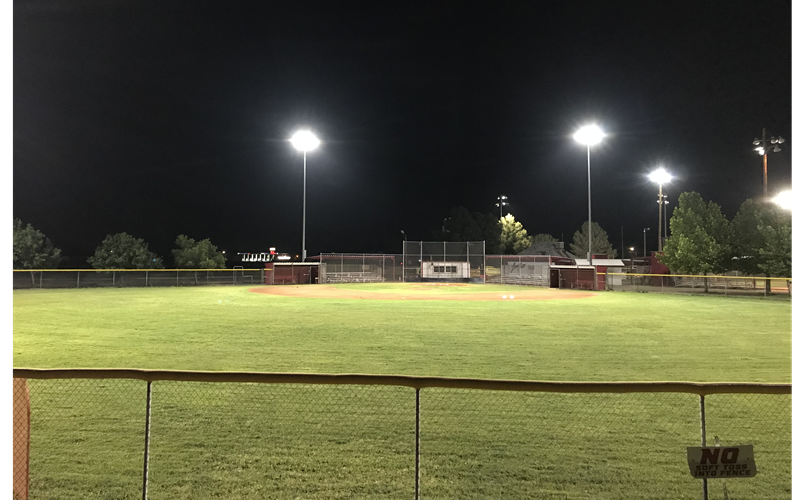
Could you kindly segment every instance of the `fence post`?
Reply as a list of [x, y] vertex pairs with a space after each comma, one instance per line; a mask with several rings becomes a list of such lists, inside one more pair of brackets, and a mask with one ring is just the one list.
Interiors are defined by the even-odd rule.
[[177, 288], [179, 285], [179, 272], [177, 269], [176, 280]]
[[150, 435], [151, 400], [152, 381], [147, 381], [147, 388], [146, 412], [145, 427], [145, 437], [144, 454], [143, 477], [142, 499], [147, 500], [148, 474], [149, 457]]
[[80, 288], [80, 271], [77, 271], [77, 288]]
[[415, 500], [420, 500], [420, 389], [416, 387], [416, 402], [415, 409], [416, 413], [415, 418]]
[[42, 281], [43, 271], [40, 271], [40, 278], [39, 282], [40, 286], [40, 290], [42, 287]]
[[146, 270], [145, 273], [145, 287], [148, 287], [148, 270]]
[[116, 284], [116, 271], [113, 271], [113, 288]]
[[[706, 431], [705, 408], [705, 395], [700, 395], [700, 405], [701, 425], [701, 429], [702, 447], [706, 447]], [[703, 480], [703, 500], [708, 500], [708, 484], [706, 476]]]

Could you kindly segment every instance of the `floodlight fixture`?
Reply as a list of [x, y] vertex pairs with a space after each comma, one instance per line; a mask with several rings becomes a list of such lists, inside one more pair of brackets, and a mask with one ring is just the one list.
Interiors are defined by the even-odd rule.
[[662, 237], [663, 231], [663, 216], [664, 196], [662, 192], [662, 185], [671, 181], [673, 177], [665, 169], [661, 167], [652, 172], [649, 176], [650, 181], [657, 184], [659, 188], [658, 193], [658, 202], [659, 206], [658, 221], [658, 225], [659, 229], [658, 234], [658, 251], [662, 252], [663, 241]]
[[587, 146], [591, 146], [599, 143], [605, 135], [598, 126], [592, 124], [580, 128], [573, 136], [576, 141]]
[[786, 210], [792, 210], [793, 199], [792, 198], [792, 191], [788, 190], [779, 193], [772, 201], [780, 207]]
[[786, 141], [780, 136], [771, 136], [767, 141], [766, 131], [764, 127], [762, 130], [762, 135], [760, 139], [756, 138], [754, 139], [752, 144], [758, 147], [754, 148], [760, 156], [763, 156], [763, 195], [764, 199], [768, 200], [767, 185], [767, 156], [769, 152], [780, 152], [781, 148], [778, 146]]
[[311, 151], [317, 148], [320, 143], [319, 139], [311, 132], [307, 130], [297, 131], [291, 138], [290, 141], [297, 150], [305, 152]]

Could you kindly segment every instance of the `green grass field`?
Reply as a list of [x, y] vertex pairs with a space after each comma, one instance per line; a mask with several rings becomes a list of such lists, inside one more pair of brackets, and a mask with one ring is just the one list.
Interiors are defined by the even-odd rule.
[[[405, 301], [292, 298], [254, 294], [239, 286], [155, 289], [24, 290], [14, 292], [14, 366], [39, 368], [94, 367], [325, 373], [365, 373], [538, 380], [623, 381], [791, 382], [791, 301], [609, 292], [587, 299], [524, 301]], [[409, 498], [413, 493], [413, 389], [390, 387], [278, 386], [156, 382], [154, 386], [150, 498]], [[701, 483], [687, 473], [683, 447], [699, 444], [698, 397], [676, 394], [587, 395], [581, 394], [535, 394], [427, 389], [422, 391], [422, 497], [430, 498], [701, 498]], [[31, 498], [132, 498], [140, 493], [145, 384], [132, 381], [32, 381]], [[708, 430], [725, 444], [755, 443], [759, 474], [755, 479], [731, 480], [727, 487], [736, 497], [790, 498], [790, 396], [737, 396], [709, 397]], [[518, 286], [481, 285], [459, 288], [464, 294], [479, 290], [517, 293]], [[394, 292], [404, 285], [344, 285], [345, 287]], [[720, 482], [714, 480], [711, 494], [723, 499]]]

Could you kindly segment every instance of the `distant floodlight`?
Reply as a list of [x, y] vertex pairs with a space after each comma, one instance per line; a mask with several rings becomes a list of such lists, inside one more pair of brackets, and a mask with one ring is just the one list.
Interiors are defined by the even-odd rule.
[[299, 131], [294, 134], [290, 140], [292, 144], [297, 150], [307, 152], [316, 149], [320, 143], [319, 139], [310, 131]]
[[755, 138], [752, 144], [756, 146], [760, 145], [760, 140], [756, 138]]
[[595, 125], [589, 125], [583, 127], [576, 132], [573, 137], [578, 142], [585, 145], [590, 146], [597, 144], [603, 139], [604, 133]]
[[661, 184], [665, 184], [669, 182], [673, 178], [670, 174], [662, 168], [656, 170], [649, 175], [649, 179], [654, 183]]
[[779, 193], [772, 201], [780, 207], [787, 210], [792, 210], [792, 193], [789, 189], [788, 191], [784, 191]]

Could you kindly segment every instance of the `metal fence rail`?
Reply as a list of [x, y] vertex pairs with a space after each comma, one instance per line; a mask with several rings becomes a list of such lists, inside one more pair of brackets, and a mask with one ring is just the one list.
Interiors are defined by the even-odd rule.
[[[239, 373], [130, 370], [45, 370], [15, 369], [15, 474], [20, 474], [28, 455], [25, 398], [30, 397], [30, 498], [39, 498], [343, 498], [702, 498], [703, 483], [688, 474], [684, 448], [701, 444], [705, 428], [707, 444], [754, 444], [758, 473], [754, 479], [709, 480], [710, 498], [723, 498], [726, 490], [736, 498], [791, 498], [791, 384], [704, 384], [677, 382], [615, 383], [536, 382], [392, 376]], [[15, 478], [15, 495], [28, 483]]]
[[252, 269], [237, 268], [233, 269], [111, 269], [97, 270], [75, 269], [13, 270], [13, 289], [50, 288], [86, 288], [109, 287], [150, 287], [216, 285], [260, 285], [264, 283], [264, 269]]

